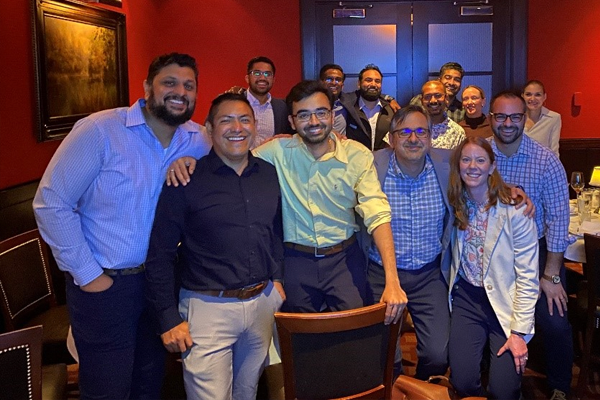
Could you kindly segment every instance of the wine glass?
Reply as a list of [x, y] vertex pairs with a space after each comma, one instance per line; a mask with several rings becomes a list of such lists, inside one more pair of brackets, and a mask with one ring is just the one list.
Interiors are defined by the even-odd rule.
[[572, 172], [571, 177], [570, 184], [572, 188], [576, 193], [578, 198], [585, 185], [583, 173], [578, 171], [574, 171], [576, 172]]

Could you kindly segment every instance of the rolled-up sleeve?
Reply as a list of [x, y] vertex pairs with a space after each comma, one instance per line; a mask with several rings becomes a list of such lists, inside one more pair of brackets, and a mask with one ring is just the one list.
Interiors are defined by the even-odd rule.
[[357, 196], [358, 203], [355, 208], [356, 212], [363, 218], [366, 227], [369, 234], [376, 228], [382, 224], [391, 222], [391, 209], [387, 197], [383, 192], [380, 185], [374, 165], [372, 156], [364, 158], [366, 159], [362, 174], [357, 181], [355, 188]]

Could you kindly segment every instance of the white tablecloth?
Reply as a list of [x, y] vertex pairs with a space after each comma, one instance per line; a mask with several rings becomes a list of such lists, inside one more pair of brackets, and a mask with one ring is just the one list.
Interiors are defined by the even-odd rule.
[[586, 221], [581, 225], [577, 214], [571, 214], [569, 229], [569, 233], [577, 237], [577, 240], [567, 248], [564, 255], [565, 259], [571, 260], [571, 261], [584, 263], [586, 262], [583, 235], [585, 233], [600, 234], [600, 219], [599, 215], [593, 213], [591, 221]]

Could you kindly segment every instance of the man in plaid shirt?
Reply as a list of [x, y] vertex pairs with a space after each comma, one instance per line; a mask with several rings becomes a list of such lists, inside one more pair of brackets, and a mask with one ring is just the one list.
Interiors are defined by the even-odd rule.
[[567, 294], [565, 290], [565, 269], [563, 261], [563, 254], [568, 245], [569, 206], [568, 183], [564, 168], [556, 155], [523, 134], [526, 117], [525, 113], [526, 107], [524, 100], [517, 93], [503, 92], [493, 98], [490, 105], [490, 124], [494, 133], [492, 143], [498, 170], [505, 181], [510, 184], [521, 186], [536, 206], [536, 222], [539, 238], [539, 249], [540, 283], [541, 295], [536, 306], [536, 321], [538, 332], [542, 335], [546, 360], [546, 373], [549, 387], [553, 393], [551, 399], [564, 399], [569, 390], [572, 372], [573, 355], [572, 334], [567, 315]]

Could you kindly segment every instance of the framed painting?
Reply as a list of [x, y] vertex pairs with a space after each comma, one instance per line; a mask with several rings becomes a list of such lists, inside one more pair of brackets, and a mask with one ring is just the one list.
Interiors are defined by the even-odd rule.
[[62, 139], [79, 119], [101, 110], [129, 105], [128, 87], [125, 16], [120, 13], [87, 5], [77, 1], [57, 0], [33, 0], [33, 38], [36, 86], [37, 116], [39, 129], [38, 140], [43, 141]]
[[90, 2], [95, 2], [109, 5], [118, 7], [122, 7], [122, 0], [85, 0], [83, 1]]

